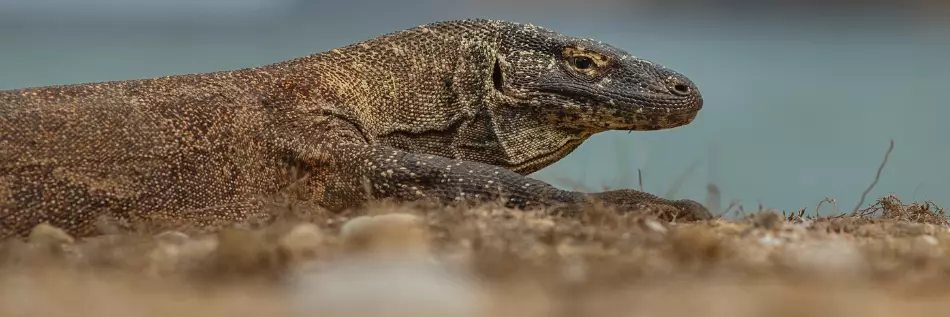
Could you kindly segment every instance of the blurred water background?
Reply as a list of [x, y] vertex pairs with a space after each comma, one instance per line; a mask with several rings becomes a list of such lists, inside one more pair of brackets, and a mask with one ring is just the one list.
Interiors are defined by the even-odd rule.
[[[567, 34], [596, 38], [677, 70], [695, 80], [705, 97], [705, 108], [693, 125], [666, 131], [629, 133], [611, 132], [597, 135], [563, 160], [533, 175], [563, 188], [579, 187], [585, 190], [639, 186], [637, 170], [642, 170], [644, 190], [663, 195], [680, 179], [684, 180], [674, 196], [705, 201], [707, 183], [716, 183], [723, 193], [723, 206], [736, 199], [749, 210], [759, 205], [793, 212], [806, 207], [811, 215], [819, 201], [827, 197], [836, 199], [841, 211], [850, 211], [873, 179], [891, 138], [896, 146], [865, 206], [881, 195], [895, 194], [904, 200], [932, 200], [942, 206], [950, 206], [950, 134], [943, 124], [950, 116], [950, 1], [902, 1], [634, 0], [503, 0], [467, 1], [414, 0], [394, 1], [213, 0], [0, 0], [0, 89], [139, 78], [240, 68], [280, 61], [368, 39], [384, 33], [441, 20], [478, 17], [504, 19], [536, 24]], [[832, 207], [822, 207], [822, 214], [833, 213]]]

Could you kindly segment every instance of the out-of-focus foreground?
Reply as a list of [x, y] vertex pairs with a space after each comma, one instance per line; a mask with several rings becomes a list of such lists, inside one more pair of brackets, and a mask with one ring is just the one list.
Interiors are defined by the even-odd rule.
[[476, 208], [438, 208], [420, 205], [377, 204], [351, 215], [333, 215], [315, 211], [293, 211], [264, 229], [230, 229], [207, 234], [176, 232], [153, 234], [116, 233], [77, 241], [57, 229], [40, 225], [28, 238], [5, 241], [0, 249], [0, 316], [565, 316], [629, 315], [634, 316], [877, 316], [938, 314], [950, 308], [949, 259], [950, 231], [943, 210], [929, 203], [903, 204], [894, 196], [879, 199], [871, 208], [855, 216], [812, 218], [805, 214], [783, 215], [766, 209], [737, 221], [715, 220], [696, 223], [666, 223], [647, 215], [622, 215], [606, 210], [592, 210], [577, 220], [487, 206]]

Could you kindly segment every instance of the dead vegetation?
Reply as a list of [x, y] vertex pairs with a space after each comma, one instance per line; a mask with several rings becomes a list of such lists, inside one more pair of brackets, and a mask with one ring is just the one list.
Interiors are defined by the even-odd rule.
[[936, 313], [949, 308], [950, 230], [944, 210], [930, 203], [902, 203], [896, 196], [886, 196], [855, 215], [817, 217], [764, 210], [736, 220], [717, 219], [692, 223], [663, 222], [650, 215], [620, 214], [597, 208], [573, 219], [487, 206], [471, 208], [382, 203], [349, 214], [335, 215], [317, 212], [301, 218], [301, 210], [261, 229], [229, 229], [205, 234], [170, 231], [162, 233], [120, 233], [77, 240], [52, 227], [39, 225], [28, 238], [5, 241], [0, 248], [0, 294], [0, 309], [0, 316], [253, 316], [411, 316], [430, 315], [504, 316], [601, 315], [622, 312], [631, 315], [662, 315], [755, 316], [778, 313], [788, 316], [866, 316], [905, 313]]

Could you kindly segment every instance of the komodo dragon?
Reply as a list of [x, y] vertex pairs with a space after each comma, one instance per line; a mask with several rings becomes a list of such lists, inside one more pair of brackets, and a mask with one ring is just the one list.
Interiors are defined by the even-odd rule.
[[370, 199], [427, 200], [444, 203], [498, 201], [515, 208], [558, 206], [574, 214], [598, 200], [621, 211], [674, 210], [683, 219], [709, 218], [708, 210], [692, 200], [666, 200], [638, 190], [625, 189], [596, 193], [566, 191], [526, 176], [568, 155], [593, 134], [610, 130], [660, 130], [692, 123], [703, 103], [697, 87], [681, 74], [598, 41], [562, 35], [537, 26], [495, 20], [475, 19], [431, 23], [333, 50], [260, 67], [146, 79], [54, 86], [0, 91], [0, 238], [22, 235], [44, 221], [78, 236], [99, 235], [101, 218], [124, 224], [186, 223], [208, 227], [237, 223], [264, 214], [263, 200], [294, 184], [300, 184], [290, 200], [336, 211], [358, 206]]

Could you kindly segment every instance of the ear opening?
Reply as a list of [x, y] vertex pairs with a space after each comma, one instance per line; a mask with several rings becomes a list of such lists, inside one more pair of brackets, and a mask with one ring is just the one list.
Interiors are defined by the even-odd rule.
[[499, 59], [496, 59], [493, 68], [492, 79], [495, 90], [499, 91], [503, 91], [503, 74], [501, 68]]

